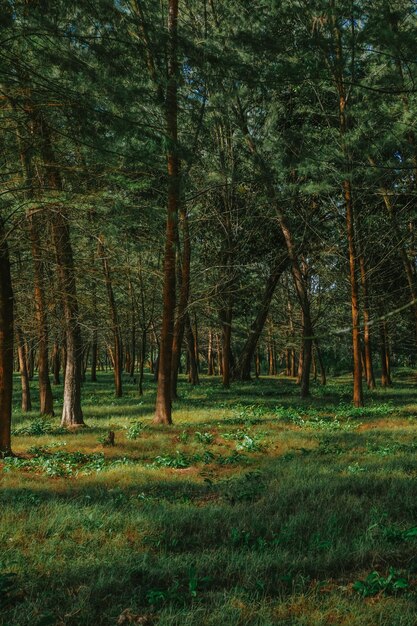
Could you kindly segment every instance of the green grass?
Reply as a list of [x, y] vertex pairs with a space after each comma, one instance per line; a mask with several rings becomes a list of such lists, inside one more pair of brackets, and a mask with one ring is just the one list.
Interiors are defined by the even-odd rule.
[[[58, 417], [40, 422], [36, 408], [29, 416], [21, 415], [16, 382], [13, 449], [19, 458], [5, 461], [0, 468], [0, 623], [6, 626], [149, 624], [186, 626], [215, 625], [350, 625], [414, 626], [416, 621], [417, 575], [417, 408], [412, 371], [398, 378], [393, 388], [368, 394], [365, 410], [353, 410], [349, 404], [350, 384], [347, 379], [332, 380], [327, 388], [314, 387], [311, 400], [300, 402], [293, 380], [264, 378], [223, 391], [218, 380], [203, 378], [203, 385], [192, 390], [184, 381], [180, 386], [181, 399], [175, 404], [174, 427], [155, 427], [151, 422], [156, 388], [149, 380], [145, 396], [139, 399], [134, 385], [125, 383], [125, 398], [113, 398], [111, 374], [101, 374], [99, 383], [84, 386], [84, 412], [88, 428], [72, 433], [60, 430]], [[116, 446], [102, 446], [109, 428], [115, 431]]]

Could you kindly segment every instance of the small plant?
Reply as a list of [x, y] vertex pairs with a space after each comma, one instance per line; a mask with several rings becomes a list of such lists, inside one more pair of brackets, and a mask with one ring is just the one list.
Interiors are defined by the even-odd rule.
[[233, 465], [242, 463], [246, 461], [246, 457], [242, 454], [235, 450], [230, 455], [226, 456], [218, 455], [220, 456], [216, 457], [216, 462], [221, 465]]
[[346, 468], [349, 473], [359, 473], [367, 471], [365, 470], [367, 469], [361, 466], [360, 466], [358, 462], [356, 462]]
[[181, 443], [185, 444], [188, 442], [189, 438], [189, 434], [187, 431], [183, 431], [178, 435], [178, 439]]
[[112, 469], [118, 466], [132, 464], [133, 460], [125, 458], [106, 461], [103, 453], [86, 454], [79, 452], [66, 452], [62, 451], [50, 452], [47, 447], [35, 448], [37, 455], [30, 459], [24, 458], [13, 457], [5, 459], [4, 471], [8, 472], [14, 469], [30, 471], [45, 474], [51, 477], [76, 477], [81, 474], [86, 475], [100, 472], [107, 469]]
[[143, 432], [144, 428], [145, 430], [145, 425], [141, 422], [139, 421], [135, 421], [131, 423], [126, 427], [126, 438], [130, 440], [135, 440], [139, 438]]
[[195, 433], [195, 437], [197, 441], [203, 444], [208, 445], [212, 444], [214, 440], [214, 436], [211, 432], [206, 432], [202, 433], [198, 431], [196, 432]]
[[153, 465], [155, 467], [164, 467], [176, 469], [181, 469], [190, 467], [192, 465], [193, 459], [190, 457], [179, 451], [177, 451], [175, 455], [171, 455], [159, 456], [155, 458]]
[[98, 442], [102, 444], [103, 447], [114, 446], [115, 444], [115, 433], [113, 430], [109, 430], [107, 434], [102, 436], [98, 438]]
[[12, 434], [15, 436], [23, 435], [30, 436], [39, 436], [53, 433], [54, 431], [53, 425], [48, 421], [41, 418], [36, 418], [38, 419], [33, 420], [27, 424], [19, 428], [12, 430]]
[[401, 576], [391, 566], [388, 576], [384, 577], [375, 571], [371, 572], [365, 579], [356, 581], [353, 585], [353, 589], [363, 597], [369, 597], [374, 596], [380, 593], [393, 594], [407, 590], [409, 586], [407, 579]]
[[256, 441], [254, 437], [250, 437], [249, 435], [245, 435], [241, 442], [237, 443], [236, 448], [237, 451], [241, 451], [243, 450], [249, 452], [257, 452], [263, 449], [263, 447], [260, 443]]

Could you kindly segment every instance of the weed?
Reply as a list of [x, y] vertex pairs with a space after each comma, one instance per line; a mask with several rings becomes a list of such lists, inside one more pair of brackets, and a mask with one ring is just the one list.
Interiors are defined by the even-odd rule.
[[53, 427], [52, 423], [42, 418], [38, 418], [33, 420], [27, 424], [18, 428], [12, 430], [12, 435], [17, 436], [39, 436], [49, 434], [61, 434], [69, 432], [65, 429]]
[[126, 438], [130, 440], [135, 440], [139, 438], [142, 434], [144, 430], [147, 427], [140, 421], [132, 421], [126, 428]]
[[409, 588], [409, 583], [407, 579], [399, 575], [394, 568], [390, 567], [388, 577], [383, 577], [376, 571], [371, 572], [365, 579], [356, 581], [353, 585], [353, 589], [360, 594], [364, 598], [376, 595], [380, 593], [391, 594], [396, 594], [404, 591]]
[[206, 432], [202, 433], [198, 431], [196, 432], [195, 433], [195, 437], [197, 441], [206, 445], [211, 445], [214, 441], [214, 436], [211, 432]]

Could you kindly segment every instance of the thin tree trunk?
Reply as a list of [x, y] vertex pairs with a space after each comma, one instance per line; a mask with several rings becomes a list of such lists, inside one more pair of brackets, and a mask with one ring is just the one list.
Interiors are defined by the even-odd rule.
[[321, 383], [324, 387], [325, 386], [327, 382], [326, 377], [326, 373], [324, 364], [320, 347], [317, 339], [315, 339], [316, 356], [319, 364], [321, 379]]
[[196, 352], [196, 343], [195, 336], [193, 332], [190, 319], [187, 312], [185, 322], [189, 362], [189, 382], [193, 385], [199, 385], [199, 379], [198, 364]]
[[[45, 288], [44, 265], [40, 232], [44, 225], [44, 221], [38, 214], [37, 210], [31, 209], [27, 214], [33, 266], [34, 286], [34, 295], [35, 313], [38, 338], [38, 375], [40, 406], [40, 415], [54, 415], [53, 406], [53, 398], [49, 375], [48, 336], [48, 327]], [[28, 142], [24, 145], [18, 133], [18, 143], [20, 147], [20, 157], [26, 190], [25, 194], [28, 200], [35, 201], [34, 177], [32, 159], [32, 144]], [[42, 130], [39, 116], [34, 113], [32, 102], [26, 102], [27, 109], [29, 113], [30, 127], [34, 136], [41, 134]], [[31, 379], [34, 374], [29, 370]]]
[[222, 354], [221, 345], [218, 332], [217, 334], [216, 332], [216, 343], [217, 361], [218, 375], [222, 377], [223, 371], [223, 358]]
[[256, 350], [255, 357], [255, 377], [258, 379], [260, 375], [261, 371], [260, 356], [259, 345]]
[[380, 332], [380, 344], [381, 366], [381, 387], [388, 387], [391, 383], [389, 376], [387, 365], [388, 361], [387, 354], [386, 335], [385, 330], [385, 324], [383, 319], [381, 319], [379, 324]]
[[308, 397], [310, 393], [309, 386], [310, 373], [312, 357], [313, 327], [307, 285], [301, 270], [295, 243], [287, 218], [283, 210], [273, 182], [273, 174], [270, 170], [269, 166], [259, 153], [255, 142], [250, 133], [244, 113], [239, 103], [242, 127], [249, 148], [264, 176], [265, 181], [270, 197], [274, 204], [275, 212], [287, 250], [289, 260], [290, 260], [295, 289], [300, 306], [303, 313], [303, 369], [301, 378], [300, 393], [302, 398]]
[[0, 223], [0, 457], [8, 456], [12, 454], [11, 449], [11, 426], [12, 404], [13, 378], [13, 360], [14, 356], [13, 343], [13, 327], [14, 323], [13, 304], [13, 295], [8, 247], [3, 220]]
[[[178, 269], [178, 281], [180, 288], [180, 292], [177, 315], [175, 323], [174, 330], [172, 353], [172, 397], [177, 398], [177, 389], [178, 373], [185, 327], [185, 316], [189, 301], [190, 281], [191, 248], [188, 218], [184, 202], [180, 203], [179, 210], [180, 224], [183, 236], [182, 249], [182, 259]], [[178, 234], [178, 252], [180, 249]]]
[[52, 356], [53, 368], [52, 366], [53, 372], [53, 385], [60, 385], [60, 353], [59, 344], [57, 340], [55, 340], [53, 350]]
[[[147, 347], [147, 334], [146, 329], [142, 329], [141, 347], [141, 351], [139, 367], [139, 378], [138, 387], [139, 395], [142, 396], [143, 394], [144, 366], [146, 357]], [[152, 360], [152, 354], [151, 356], [151, 362]]]
[[[353, 199], [350, 179], [346, 178], [342, 183], [342, 187], [346, 213], [346, 228], [349, 258], [349, 275], [351, 295], [353, 366], [353, 405], [360, 408], [364, 403], [362, 381], [361, 346], [360, 341], [360, 323], [359, 294], [356, 263], [357, 258]], [[330, 5], [333, 11], [332, 20], [334, 35], [335, 55], [334, 64], [335, 72], [334, 76], [338, 95], [339, 105], [338, 109], [339, 117], [339, 128], [344, 156], [348, 167], [350, 162], [350, 156], [346, 144], [346, 136], [348, 129], [346, 108], [347, 104], [345, 85], [343, 75], [343, 54], [341, 36], [341, 30], [338, 24], [335, 12], [335, 1], [331, 0]]]
[[368, 285], [363, 254], [359, 254], [359, 262], [362, 290], [363, 306], [364, 328], [364, 361], [367, 385], [369, 389], [375, 389], [375, 380], [373, 368], [370, 329], [369, 323], [370, 321], [369, 304]]
[[23, 412], [28, 412], [32, 410], [29, 379], [27, 367], [26, 346], [21, 329], [18, 326], [16, 332], [17, 337], [18, 353], [19, 366], [21, 381], [22, 396], [21, 401], [21, 407]]
[[286, 253], [278, 255], [277, 261], [271, 269], [261, 300], [261, 304], [256, 317], [251, 326], [249, 335], [241, 352], [234, 370], [234, 378], [238, 380], [250, 380], [250, 365], [253, 359], [258, 342], [266, 321], [271, 301], [279, 280], [286, 266], [288, 257]]
[[208, 337], [208, 341], [207, 362], [207, 372], [208, 376], [213, 376], [214, 372], [214, 368], [213, 347], [213, 333], [211, 327], [209, 330]]
[[112, 284], [111, 273], [108, 260], [105, 249], [104, 240], [103, 236], [99, 236], [99, 253], [102, 260], [109, 305], [113, 337], [113, 361], [114, 373], [115, 393], [116, 397], [122, 397], [123, 393], [122, 384], [122, 348], [119, 322]]
[[97, 375], [98, 353], [98, 339], [97, 328], [94, 328], [92, 334], [92, 338], [91, 361], [91, 374], [90, 378], [91, 382], [97, 382]]
[[231, 370], [231, 345], [232, 323], [232, 308], [230, 304], [221, 312], [222, 332], [222, 383], [224, 388], [230, 388]]

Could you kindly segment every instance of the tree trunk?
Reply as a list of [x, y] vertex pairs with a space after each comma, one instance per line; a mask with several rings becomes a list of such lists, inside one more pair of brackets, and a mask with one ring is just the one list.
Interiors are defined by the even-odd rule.
[[326, 378], [326, 373], [324, 364], [320, 348], [317, 339], [315, 339], [316, 356], [319, 364], [321, 379], [321, 383], [324, 387], [325, 386], [327, 381]]
[[34, 287], [34, 299], [38, 336], [38, 371], [40, 410], [40, 415], [54, 415], [53, 406], [53, 398], [49, 375], [48, 336], [48, 327], [46, 309], [45, 296], [44, 275], [41, 243], [39, 235], [39, 224], [36, 216], [31, 213], [28, 217], [31, 248], [33, 263]]
[[285, 268], [288, 261], [288, 257], [286, 253], [279, 254], [276, 262], [271, 269], [261, 300], [261, 304], [256, 317], [251, 326], [249, 335], [239, 356], [234, 372], [234, 379], [239, 380], [250, 380], [250, 366], [263, 329], [266, 321], [271, 301], [279, 280]]
[[12, 404], [13, 378], [13, 360], [14, 356], [13, 345], [13, 327], [14, 323], [13, 304], [13, 295], [8, 247], [4, 225], [2, 219], [0, 222], [0, 457], [8, 456], [12, 454], [11, 449], [11, 426]]
[[[182, 256], [182, 260], [178, 268], [178, 281], [180, 288], [180, 294], [177, 314], [177, 318], [175, 322], [174, 331], [172, 353], [172, 394], [173, 398], [177, 398], [177, 384], [181, 353], [185, 327], [185, 316], [189, 301], [190, 281], [191, 246], [188, 219], [184, 202], [180, 203], [179, 210], [180, 224], [183, 236]], [[178, 240], [178, 251], [180, 250], [179, 239]]]
[[380, 332], [380, 344], [381, 366], [381, 387], [388, 387], [391, 383], [387, 366], [388, 364], [388, 360], [386, 338], [385, 320], [381, 319], [379, 324]]
[[114, 372], [115, 394], [116, 397], [122, 397], [123, 393], [122, 386], [122, 347], [120, 329], [115, 299], [113, 289], [110, 269], [108, 259], [106, 254], [103, 236], [99, 236], [99, 253], [102, 260], [109, 305], [113, 337], [113, 362]]
[[[139, 378], [138, 387], [139, 395], [142, 396], [143, 394], [144, 366], [146, 357], [147, 347], [147, 334], [146, 329], [142, 329], [141, 350], [140, 360], [139, 367]], [[151, 359], [152, 361], [152, 354]]]
[[[71, 427], [84, 425], [81, 403], [81, 331], [79, 323], [78, 302], [76, 288], [75, 270], [71, 240], [68, 215], [64, 214], [64, 207], [58, 203], [49, 205], [49, 211], [53, 244], [54, 245], [65, 327], [66, 349], [66, 362], [62, 418], [61, 425], [65, 427]], [[60, 173], [56, 165], [57, 161], [55, 157], [48, 126], [40, 111], [36, 110], [29, 112], [35, 125], [36, 135], [39, 139], [46, 187], [49, 193], [56, 194], [62, 192], [62, 182]]]
[[260, 355], [259, 347], [257, 347], [255, 355], [255, 376], [258, 380], [259, 377], [261, 372]]
[[306, 282], [302, 273], [294, 239], [292, 232], [273, 183], [274, 177], [270, 169], [269, 165], [258, 151], [255, 142], [250, 133], [244, 113], [239, 104], [243, 132], [246, 138], [248, 146], [258, 165], [264, 176], [264, 178], [271, 200], [274, 204], [275, 212], [287, 250], [288, 256], [291, 266], [295, 289], [300, 306], [303, 313], [303, 328], [302, 332], [303, 340], [303, 370], [301, 379], [300, 394], [302, 398], [308, 397], [310, 393], [309, 388], [309, 383], [312, 355], [313, 333], [313, 326], [311, 318], [311, 312], [307, 286]]
[[208, 341], [207, 362], [207, 372], [208, 376], [213, 376], [214, 372], [214, 365], [213, 344], [213, 333], [211, 327], [209, 330], [208, 337]]
[[59, 344], [57, 340], [54, 343], [53, 354], [52, 352], [53, 374], [53, 384], [55, 385], [59, 385], [60, 383], [60, 353]]
[[165, 424], [172, 424], [172, 356], [176, 292], [176, 263], [177, 219], [180, 202], [180, 161], [178, 153], [178, 129], [177, 74], [178, 70], [177, 51], [178, 7], [178, 0], [168, 0], [168, 70], [165, 108], [167, 133], [169, 140], [167, 159], [168, 183], [168, 197], [164, 267], [163, 308], [160, 345], [158, 385], [154, 419], [154, 423]]
[[66, 360], [62, 419], [60, 424], [64, 427], [74, 427], [84, 425], [83, 414], [81, 406], [81, 364], [82, 352], [81, 333], [79, 323], [78, 303], [76, 289], [74, 262], [68, 222], [58, 206], [52, 220], [52, 233], [57, 261], [57, 268], [60, 285], [65, 325], [66, 349]]
[[[353, 368], [353, 404], [357, 407], [363, 406], [362, 370], [361, 357], [359, 295], [356, 264], [357, 256], [354, 217], [354, 209], [350, 179], [346, 178], [342, 183], [342, 188], [346, 214], [346, 229], [348, 245], [349, 267], [349, 274], [351, 297]], [[335, 0], [329, 0], [333, 12], [331, 17], [334, 37], [335, 57], [332, 61], [334, 65], [334, 77], [338, 98], [339, 131], [346, 167], [350, 167], [350, 157], [346, 142], [348, 128], [346, 107], [347, 103], [345, 84], [343, 73], [343, 52], [341, 36], [341, 29], [338, 24], [335, 9]]]
[[91, 374], [90, 378], [91, 382], [97, 382], [97, 375], [98, 353], [98, 341], [97, 328], [94, 328], [92, 334], [91, 362]]
[[22, 396], [21, 401], [21, 407], [23, 412], [28, 412], [32, 410], [29, 379], [28, 374], [27, 365], [26, 350], [26, 346], [21, 329], [18, 327], [16, 331], [18, 348], [18, 353], [19, 367], [21, 379]]
[[222, 333], [222, 383], [224, 388], [230, 388], [231, 371], [231, 345], [232, 323], [232, 307], [230, 303], [221, 313]]
[[[40, 415], [54, 415], [52, 390], [49, 377], [48, 332], [47, 310], [45, 292], [44, 265], [40, 232], [45, 226], [44, 220], [39, 215], [37, 209], [30, 209], [27, 214], [33, 266], [35, 315], [38, 339], [38, 375], [40, 406]], [[25, 195], [28, 200], [35, 201], [34, 177], [32, 158], [33, 146], [33, 139], [24, 143], [18, 133], [18, 141], [20, 148], [20, 157], [26, 190]], [[35, 137], [43, 132], [39, 115], [34, 112], [32, 103], [28, 100], [26, 104], [31, 132]], [[28, 367], [30, 379], [33, 375]]]
[[363, 254], [361, 253], [359, 257], [359, 261], [363, 301], [364, 332], [364, 360], [367, 385], [369, 389], [375, 389], [375, 380], [373, 368], [370, 329], [369, 323], [370, 321], [369, 304], [368, 285]]
[[185, 322], [186, 326], [186, 332], [187, 342], [189, 361], [189, 382], [193, 385], [199, 385], [199, 380], [198, 363], [196, 355], [196, 343], [195, 336], [192, 329], [190, 318], [187, 313]]

